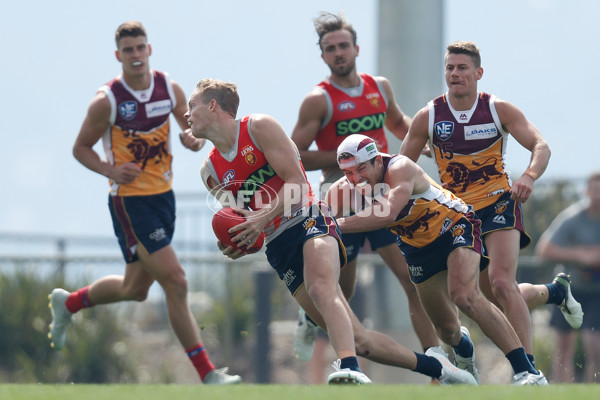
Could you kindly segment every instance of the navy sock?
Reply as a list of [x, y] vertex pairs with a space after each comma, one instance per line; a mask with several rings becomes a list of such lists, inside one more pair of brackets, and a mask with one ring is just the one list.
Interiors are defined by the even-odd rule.
[[535, 366], [535, 362], [534, 355], [532, 354], [527, 354], [527, 357], [534, 368], [536, 368]]
[[418, 353], [414, 352], [417, 358], [417, 365], [414, 371], [428, 376], [432, 378], [440, 378], [442, 371], [442, 365], [438, 360], [433, 357]]
[[556, 285], [552, 283], [548, 284], [545, 284], [549, 291], [548, 300], [547, 299], [547, 304], [553, 304], [560, 305], [563, 301], [565, 297], [565, 295], [561, 289]]
[[456, 353], [462, 357], [467, 358], [469, 358], [473, 356], [473, 350], [474, 352], [473, 344], [469, 338], [466, 334], [462, 333], [462, 337], [461, 340], [457, 346], [453, 348]]
[[520, 347], [506, 354], [506, 357], [510, 363], [513, 369], [515, 374], [525, 371], [537, 375], [538, 371], [534, 368], [526, 354], [523, 347]]
[[356, 356], [349, 356], [351, 357], [346, 357], [340, 360], [340, 369], [348, 369], [359, 372], [362, 372], [359, 366], [358, 361]]

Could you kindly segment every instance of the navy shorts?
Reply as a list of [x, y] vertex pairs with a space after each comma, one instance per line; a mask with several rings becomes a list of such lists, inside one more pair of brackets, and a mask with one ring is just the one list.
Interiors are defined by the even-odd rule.
[[357, 258], [360, 251], [365, 242], [365, 239], [368, 239], [372, 250], [374, 250], [392, 244], [396, 244], [397, 240], [397, 236], [385, 228], [383, 228], [378, 230], [366, 232], [352, 233], [343, 234], [342, 239], [346, 252], [348, 262], [352, 261]]
[[113, 227], [126, 263], [131, 263], [139, 260], [136, 251], [138, 244], [142, 245], [150, 254], [170, 244], [172, 239], [175, 225], [175, 199], [172, 190], [158, 195], [140, 196], [115, 196], [109, 195], [109, 207], [113, 223]]
[[500, 196], [495, 203], [476, 211], [476, 216], [481, 220], [481, 224], [482, 237], [488, 233], [499, 230], [512, 229], [516, 229], [521, 232], [520, 247], [522, 249], [528, 246], [531, 242], [531, 238], [525, 231], [523, 219], [522, 207], [521, 203], [515, 201], [510, 198], [511, 194], [508, 191]]
[[480, 270], [484, 270], [487, 266], [489, 262], [489, 258], [483, 255], [483, 247], [481, 239], [480, 225], [480, 221], [474, 217], [474, 213], [469, 213], [458, 221], [446, 232], [430, 244], [420, 248], [415, 247], [402, 242], [400, 237], [398, 243], [405, 257], [408, 265], [411, 281], [415, 284], [421, 284], [440, 272], [447, 270], [447, 260], [450, 254], [457, 249], [463, 247], [471, 248], [473, 250], [482, 255], [480, 263]]
[[303, 272], [304, 268], [303, 253], [303, 246], [307, 241], [318, 237], [327, 236], [331, 236], [337, 239], [340, 259], [340, 266], [345, 266], [346, 262], [346, 255], [338, 225], [334, 218], [329, 215], [329, 209], [326, 203], [319, 203], [312, 206], [307, 217], [300, 222], [287, 229], [266, 245], [266, 255], [269, 263], [277, 272], [281, 280], [285, 283], [292, 295], [294, 295], [304, 282]]

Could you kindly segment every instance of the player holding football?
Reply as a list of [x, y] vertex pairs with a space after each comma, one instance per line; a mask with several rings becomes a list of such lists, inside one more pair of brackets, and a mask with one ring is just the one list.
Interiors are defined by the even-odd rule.
[[[232, 239], [240, 246], [251, 246], [263, 231], [265, 236], [267, 258], [298, 303], [328, 334], [339, 359], [334, 365], [337, 371], [329, 375], [328, 383], [368, 384], [372, 382], [359, 368], [357, 354], [381, 363], [411, 369], [447, 383], [477, 383], [472, 375], [455, 367], [442, 353], [430, 351], [431, 355], [417, 354], [405, 348], [386, 335], [365, 330], [351, 310], [338, 283], [341, 265], [345, 264], [345, 252], [340, 240], [338, 227], [326, 204], [315, 200], [300, 160], [297, 148], [277, 121], [268, 115], [254, 114], [236, 120], [239, 98], [235, 83], [204, 78], [198, 83], [189, 100], [189, 108], [185, 116], [194, 136], [210, 140], [215, 146], [201, 167], [202, 179], [211, 193], [219, 199], [226, 193], [228, 198], [240, 198], [249, 209], [240, 208], [239, 212], [246, 216], [246, 221], [229, 230], [237, 233]], [[229, 258], [236, 259], [244, 255], [242, 251], [218, 243], [219, 247]]]

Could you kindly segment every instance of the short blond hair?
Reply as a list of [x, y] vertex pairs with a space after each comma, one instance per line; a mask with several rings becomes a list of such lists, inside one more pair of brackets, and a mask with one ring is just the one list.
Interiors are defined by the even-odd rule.
[[236, 117], [240, 101], [237, 86], [234, 82], [228, 82], [216, 79], [206, 78], [198, 82], [196, 89], [198, 92], [200, 97], [205, 104], [209, 102], [212, 98], [218, 103], [221, 109], [228, 113], [234, 118]]

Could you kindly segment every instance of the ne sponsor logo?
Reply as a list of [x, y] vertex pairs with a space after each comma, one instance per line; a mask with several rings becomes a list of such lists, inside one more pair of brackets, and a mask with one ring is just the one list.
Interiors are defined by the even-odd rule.
[[450, 121], [440, 121], [435, 124], [434, 128], [436, 136], [441, 140], [444, 141], [451, 137], [454, 131], [454, 122]]

